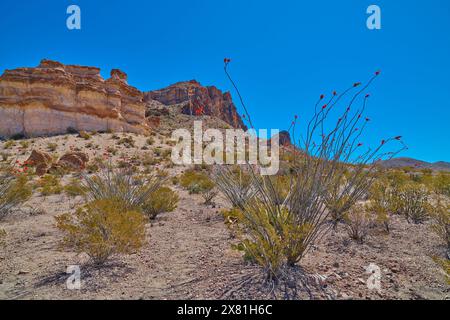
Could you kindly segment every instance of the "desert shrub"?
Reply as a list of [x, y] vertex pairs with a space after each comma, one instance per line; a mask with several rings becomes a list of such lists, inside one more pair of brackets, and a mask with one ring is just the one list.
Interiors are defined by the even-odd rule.
[[112, 155], [117, 155], [118, 151], [118, 149], [116, 149], [116, 148], [112, 146], [108, 146], [106, 150], [107, 152], [108, 153]]
[[172, 184], [175, 186], [179, 184], [179, 180], [178, 176], [173, 176], [171, 179]]
[[439, 194], [445, 195], [450, 198], [450, 175], [449, 173], [439, 172], [434, 178], [432, 182], [432, 186], [435, 192]]
[[410, 181], [409, 176], [402, 171], [398, 170], [389, 170], [389, 171], [385, 173], [385, 175], [388, 180], [390, 185], [394, 188], [398, 188], [404, 185]]
[[[349, 195], [345, 194], [345, 189], [344, 182], [340, 181], [336, 181], [334, 184], [330, 185], [330, 189], [327, 191], [325, 199], [325, 204], [329, 212], [330, 217], [333, 224], [336, 227], [338, 223], [343, 221], [345, 213], [349, 210], [354, 203], [353, 199]], [[338, 179], [345, 180], [345, 176], [342, 176]]]
[[155, 143], [155, 139], [152, 137], [150, 137], [146, 140], [146, 144], [151, 146], [152, 145]]
[[447, 258], [449, 259], [436, 257], [432, 259], [441, 267], [444, 272], [446, 276], [445, 277], [448, 285], [449, 284], [450, 286], [450, 256]]
[[304, 253], [305, 247], [302, 245], [307, 234], [306, 229], [309, 227], [299, 225], [294, 222], [295, 217], [285, 208], [278, 205], [269, 207], [257, 200], [250, 203], [244, 211], [237, 209], [232, 210], [233, 218], [237, 220], [238, 234], [241, 241], [235, 248], [243, 251], [245, 259], [255, 262], [263, 268], [269, 280], [276, 280], [279, 275], [281, 267], [285, 262], [294, 263]]
[[198, 194], [205, 190], [211, 189], [214, 184], [208, 176], [200, 171], [189, 170], [185, 172], [180, 176], [180, 185], [187, 190], [192, 194]]
[[48, 151], [52, 152], [56, 151], [56, 150], [58, 146], [56, 143], [47, 143], [47, 147]]
[[245, 205], [249, 200], [253, 198], [255, 194], [255, 190], [252, 188], [251, 177], [249, 173], [244, 171], [241, 167], [233, 167], [223, 166], [217, 170], [213, 171], [213, 177], [219, 189], [225, 196], [233, 207], [236, 208], [243, 209]]
[[32, 194], [32, 189], [28, 182], [28, 179], [26, 175], [20, 175], [16, 176], [11, 174], [7, 171], [2, 171], [0, 174], [0, 220], [6, 217], [14, 209], [18, 207], [30, 198]]
[[126, 148], [130, 148], [135, 147], [135, 141], [133, 137], [129, 136], [128, 136], [121, 139], [117, 142], [118, 145], [122, 145], [126, 147]]
[[6, 140], [8, 141], [4, 142], [4, 146], [3, 144], [4, 149], [10, 149], [16, 145], [16, 141], [12, 140]]
[[[362, 135], [365, 131], [370, 119], [363, 116], [369, 94], [362, 97], [364, 91], [380, 73], [376, 72], [366, 85], [359, 90], [360, 82], [355, 83], [341, 94], [334, 93], [325, 103], [325, 96], [321, 95], [314, 108], [314, 115], [310, 121], [304, 122], [306, 131], [298, 135], [302, 138], [294, 141], [293, 155], [289, 170], [291, 178], [289, 191], [284, 199], [280, 199], [280, 190], [271, 180], [261, 175], [264, 168], [260, 165], [247, 165], [246, 167], [251, 176], [249, 189], [255, 192], [254, 200], [240, 203], [243, 216], [263, 218], [241, 219], [244, 240], [246, 235], [253, 239], [266, 241], [271, 240], [271, 248], [278, 253], [282, 252], [288, 266], [292, 266], [299, 261], [315, 242], [329, 230], [329, 211], [324, 203], [330, 190], [339, 190], [336, 202], [340, 202], [348, 198], [355, 204], [364, 198], [374, 179], [377, 171], [381, 170], [378, 165], [379, 160], [385, 160], [391, 158], [406, 147], [401, 141], [401, 136], [381, 139], [377, 147], [365, 147], [361, 141]], [[236, 190], [236, 179], [226, 173], [221, 175], [225, 183], [217, 182], [222, 192], [227, 196]], [[263, 254], [255, 251], [254, 258], [271, 274], [278, 274], [281, 266], [278, 259], [268, 267], [266, 262], [260, 260]], [[397, 152], [385, 152], [386, 146], [395, 141], [401, 145]], [[297, 123], [294, 119], [290, 128], [294, 137]], [[342, 111], [338, 111], [339, 106], [338, 102], [346, 100]], [[230, 79], [227, 69], [229, 60], [225, 59], [225, 71]], [[285, 228], [275, 227], [285, 222], [289, 226]], [[248, 124], [252, 127], [250, 116], [246, 111]], [[330, 120], [332, 114], [338, 112], [338, 118]], [[222, 167], [217, 167], [217, 171], [227, 171]], [[250, 204], [256, 201], [262, 204], [257, 206]], [[253, 250], [261, 251], [262, 244]], [[254, 235], [252, 229], [258, 230]], [[279, 230], [290, 230], [285, 232]]]
[[351, 238], [359, 243], [363, 243], [369, 232], [370, 228], [373, 223], [373, 216], [365, 210], [365, 206], [361, 205], [354, 205], [350, 210], [346, 212], [344, 217], [345, 225], [348, 234]]
[[6, 162], [8, 159], [10, 155], [9, 153], [4, 152], [0, 152], [0, 155], [3, 162]]
[[111, 199], [104, 199], [100, 200], [96, 200], [79, 209], [73, 214], [66, 214], [56, 217], [57, 226], [64, 234], [63, 245], [74, 249], [78, 252], [86, 252], [96, 265], [104, 264], [111, 256], [118, 254], [130, 254], [134, 253], [141, 248], [145, 240], [145, 220], [143, 214], [137, 210], [131, 210], [124, 206], [124, 202]]
[[390, 214], [397, 211], [397, 202], [393, 192], [389, 185], [389, 182], [385, 179], [378, 179], [372, 186], [369, 193], [370, 199], [366, 207], [367, 211], [375, 215], [377, 223], [382, 224], [386, 232], [390, 232]]
[[91, 134], [90, 134], [85, 131], [80, 131], [79, 133], [79, 137], [85, 140], [87, 140], [91, 139], [92, 135], [91, 137]]
[[446, 244], [449, 255], [450, 260], [450, 205], [444, 203], [438, 198], [437, 203], [434, 207], [433, 205], [432, 215], [434, 222], [432, 228], [436, 233]]
[[161, 187], [151, 194], [147, 200], [142, 207], [143, 213], [147, 215], [150, 219], [154, 219], [161, 213], [166, 212], [170, 212], [174, 211], [177, 207], [179, 199], [178, 195], [171, 189], [167, 187]]
[[61, 184], [60, 178], [56, 175], [50, 174], [46, 174], [39, 179], [36, 184], [40, 193], [44, 196], [46, 196], [56, 194], [60, 194], [64, 189], [62, 185]]
[[405, 216], [408, 222], [411, 222], [417, 224], [422, 223], [428, 219], [430, 210], [429, 199], [429, 193], [428, 189], [423, 186], [419, 184], [409, 183], [400, 188], [397, 200], [398, 202], [397, 206], [399, 213]]
[[72, 197], [81, 196], [85, 195], [85, 187], [84, 189], [81, 183], [78, 178], [73, 178], [68, 184], [64, 186], [64, 191], [67, 195]]
[[218, 192], [213, 183], [211, 183], [211, 184], [208, 188], [204, 188], [201, 192], [201, 194], [204, 200], [204, 204], [207, 205], [209, 205], [213, 203], [213, 199], [217, 196]]
[[5, 230], [4, 229], [0, 229], [0, 246], [4, 246], [5, 245], [5, 241], [6, 235], [7, 235]]
[[26, 140], [22, 140], [24, 141], [20, 141], [20, 144], [21, 148], [26, 149], [30, 146], [30, 142]]
[[107, 166], [94, 175], [90, 176], [84, 175], [82, 185], [86, 192], [86, 198], [90, 201], [106, 199], [113, 199], [122, 203], [125, 208], [132, 210], [141, 210], [142, 207], [150, 197], [152, 193], [160, 187], [162, 180], [160, 177], [156, 177], [152, 175], [144, 178], [138, 176], [129, 168], [120, 169], [114, 168], [111, 164]]

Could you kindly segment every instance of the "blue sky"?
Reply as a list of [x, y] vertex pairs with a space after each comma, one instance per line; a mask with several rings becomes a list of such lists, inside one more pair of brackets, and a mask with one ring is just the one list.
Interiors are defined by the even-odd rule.
[[[223, 73], [223, 57], [233, 58], [230, 69], [244, 96], [256, 127], [287, 129], [294, 114], [298, 114], [301, 120], [309, 116], [319, 94], [342, 90], [356, 81], [365, 81], [379, 68], [383, 73], [370, 90], [372, 95], [367, 113], [372, 120], [364, 144], [378, 144], [381, 138], [402, 134], [410, 149], [401, 155], [429, 161], [450, 160], [449, 136], [450, 102], [450, 0], [411, 1], [351, 0], [329, 1], [204, 0], [176, 1], [172, 0], [130, 1], [79, 0], [15, 1], [0, 1], [0, 30], [2, 38], [0, 50], [0, 71], [25, 66], [36, 66], [42, 58], [56, 59], [64, 63], [98, 66], [106, 78], [111, 68], [120, 68], [128, 73], [129, 83], [145, 91], [160, 88], [178, 81], [196, 79], [205, 85], [215, 85], [224, 90], [232, 90]], [[82, 12], [82, 30], [69, 31], [66, 27], [66, 8], [71, 4], [79, 5]], [[382, 15], [382, 30], [368, 30], [366, 26], [366, 9], [371, 3], [380, 6]], [[234, 93], [237, 108], [242, 112]]]

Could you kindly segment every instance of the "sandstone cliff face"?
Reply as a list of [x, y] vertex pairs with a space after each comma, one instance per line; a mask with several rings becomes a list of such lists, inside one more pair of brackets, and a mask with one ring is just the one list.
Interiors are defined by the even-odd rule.
[[0, 137], [9, 137], [15, 135], [33, 136], [50, 135], [66, 133], [68, 128], [89, 131], [124, 131], [142, 133], [147, 129], [147, 123], [145, 119], [145, 104], [143, 100], [143, 93], [127, 84], [127, 77], [125, 73], [117, 69], [111, 70], [111, 78], [104, 80], [100, 75], [100, 69], [92, 67], [65, 65], [55, 61], [43, 60], [37, 68], [21, 68], [13, 70], [6, 70], [0, 78]]
[[183, 109], [183, 114], [194, 115], [203, 114], [218, 117], [235, 128], [247, 129], [236, 109], [229, 92], [224, 93], [213, 86], [204, 87], [195, 80], [184, 82], [180, 82], [163, 89], [147, 92], [144, 96], [145, 101], [155, 100], [166, 105], [173, 105], [191, 101], [191, 104], [187, 104]]

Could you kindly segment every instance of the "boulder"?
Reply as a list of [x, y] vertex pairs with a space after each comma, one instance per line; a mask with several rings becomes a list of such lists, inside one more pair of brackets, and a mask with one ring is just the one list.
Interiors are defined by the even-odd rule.
[[57, 166], [67, 169], [71, 170], [80, 171], [85, 169], [86, 167], [87, 162], [89, 161], [89, 157], [84, 153], [80, 152], [69, 152], [71, 153], [67, 153], [60, 158], [57, 164]]
[[52, 163], [52, 157], [47, 153], [42, 151], [34, 150], [33, 150], [30, 156], [26, 161], [26, 163], [30, 166], [35, 166], [36, 170], [36, 174], [39, 176], [46, 174], [51, 167]]

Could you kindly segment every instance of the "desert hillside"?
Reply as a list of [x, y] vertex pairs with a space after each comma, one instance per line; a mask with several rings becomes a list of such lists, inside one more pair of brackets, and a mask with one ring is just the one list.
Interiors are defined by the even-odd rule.
[[[126, 72], [112, 69], [110, 79], [103, 79], [98, 68], [64, 64], [44, 59], [38, 67], [7, 70], [0, 79], [0, 299], [450, 299], [450, 176], [447, 163], [430, 164], [412, 159], [394, 158], [380, 162], [381, 156], [398, 153], [381, 151], [387, 145], [395, 145], [400, 152], [406, 148], [401, 136], [387, 137], [376, 148], [365, 151], [359, 136], [370, 119], [346, 105], [338, 119], [332, 119], [335, 129], [325, 133], [323, 122], [342, 95], [334, 91], [329, 97], [321, 95], [303, 147], [290, 140], [299, 119], [295, 116], [291, 127], [268, 140], [253, 139], [260, 142], [270, 142], [270, 156], [280, 140], [279, 171], [267, 177], [261, 173], [266, 164], [233, 163], [241, 155], [246, 156], [252, 151], [244, 145], [241, 153], [224, 149], [210, 153], [221, 160], [231, 155], [232, 164], [176, 164], [172, 157], [174, 148], [179, 143], [171, 136], [176, 129], [185, 129], [194, 148], [186, 153], [187, 157], [195, 156], [195, 144], [202, 153], [211, 146], [190, 136], [196, 122], [221, 134], [227, 129], [246, 129], [250, 118], [239, 115], [229, 93], [212, 86], [205, 87], [194, 80], [177, 83], [155, 91], [143, 92], [128, 84]], [[371, 95], [358, 91], [362, 84], [358, 81], [341, 94], [353, 95], [352, 103], [364, 105]], [[381, 73], [376, 71], [369, 83]], [[231, 60], [225, 59], [225, 71]]]
[[[156, 171], [168, 177], [169, 185], [180, 198], [175, 211], [162, 213], [145, 225], [146, 237], [142, 249], [134, 254], [117, 256], [101, 267], [89, 265], [89, 257], [84, 253], [77, 253], [60, 246], [64, 234], [56, 227], [55, 216], [73, 211], [86, 200], [77, 191], [80, 173], [51, 171], [45, 176], [39, 177], [34, 175], [30, 177], [33, 188], [32, 196], [17, 210], [1, 221], [0, 227], [6, 232], [0, 253], [0, 299], [211, 299], [222, 298], [269, 299], [273, 298], [336, 299], [444, 299], [449, 297], [450, 288], [445, 279], [445, 273], [435, 258], [444, 255], [445, 249], [442, 242], [432, 230], [432, 220], [420, 224], [408, 223], [404, 216], [392, 215], [389, 234], [378, 224], [373, 225], [366, 240], [361, 244], [349, 238], [344, 225], [338, 225], [337, 229], [320, 240], [305, 257], [286, 287], [281, 285], [274, 291], [266, 285], [258, 267], [243, 260], [240, 252], [232, 249], [238, 242], [233, 230], [228, 227], [221, 211], [231, 206], [221, 194], [207, 206], [201, 194], [191, 194], [179, 184], [178, 178], [190, 168], [171, 165], [167, 153], [171, 145], [169, 131], [162, 130], [149, 136], [127, 133], [68, 134], [59, 136], [0, 142], [0, 149], [4, 163], [13, 159], [21, 163], [27, 160], [33, 150], [48, 153], [53, 159], [78, 150], [86, 153], [89, 159], [85, 171], [95, 172], [102, 163], [110, 160], [119, 166], [132, 165], [137, 172], [146, 173]], [[82, 265], [82, 290], [66, 290], [66, 268], [70, 265]], [[372, 262], [381, 268], [381, 292], [368, 290], [366, 280], [370, 275], [365, 270]], [[195, 168], [208, 175], [208, 168]]]

